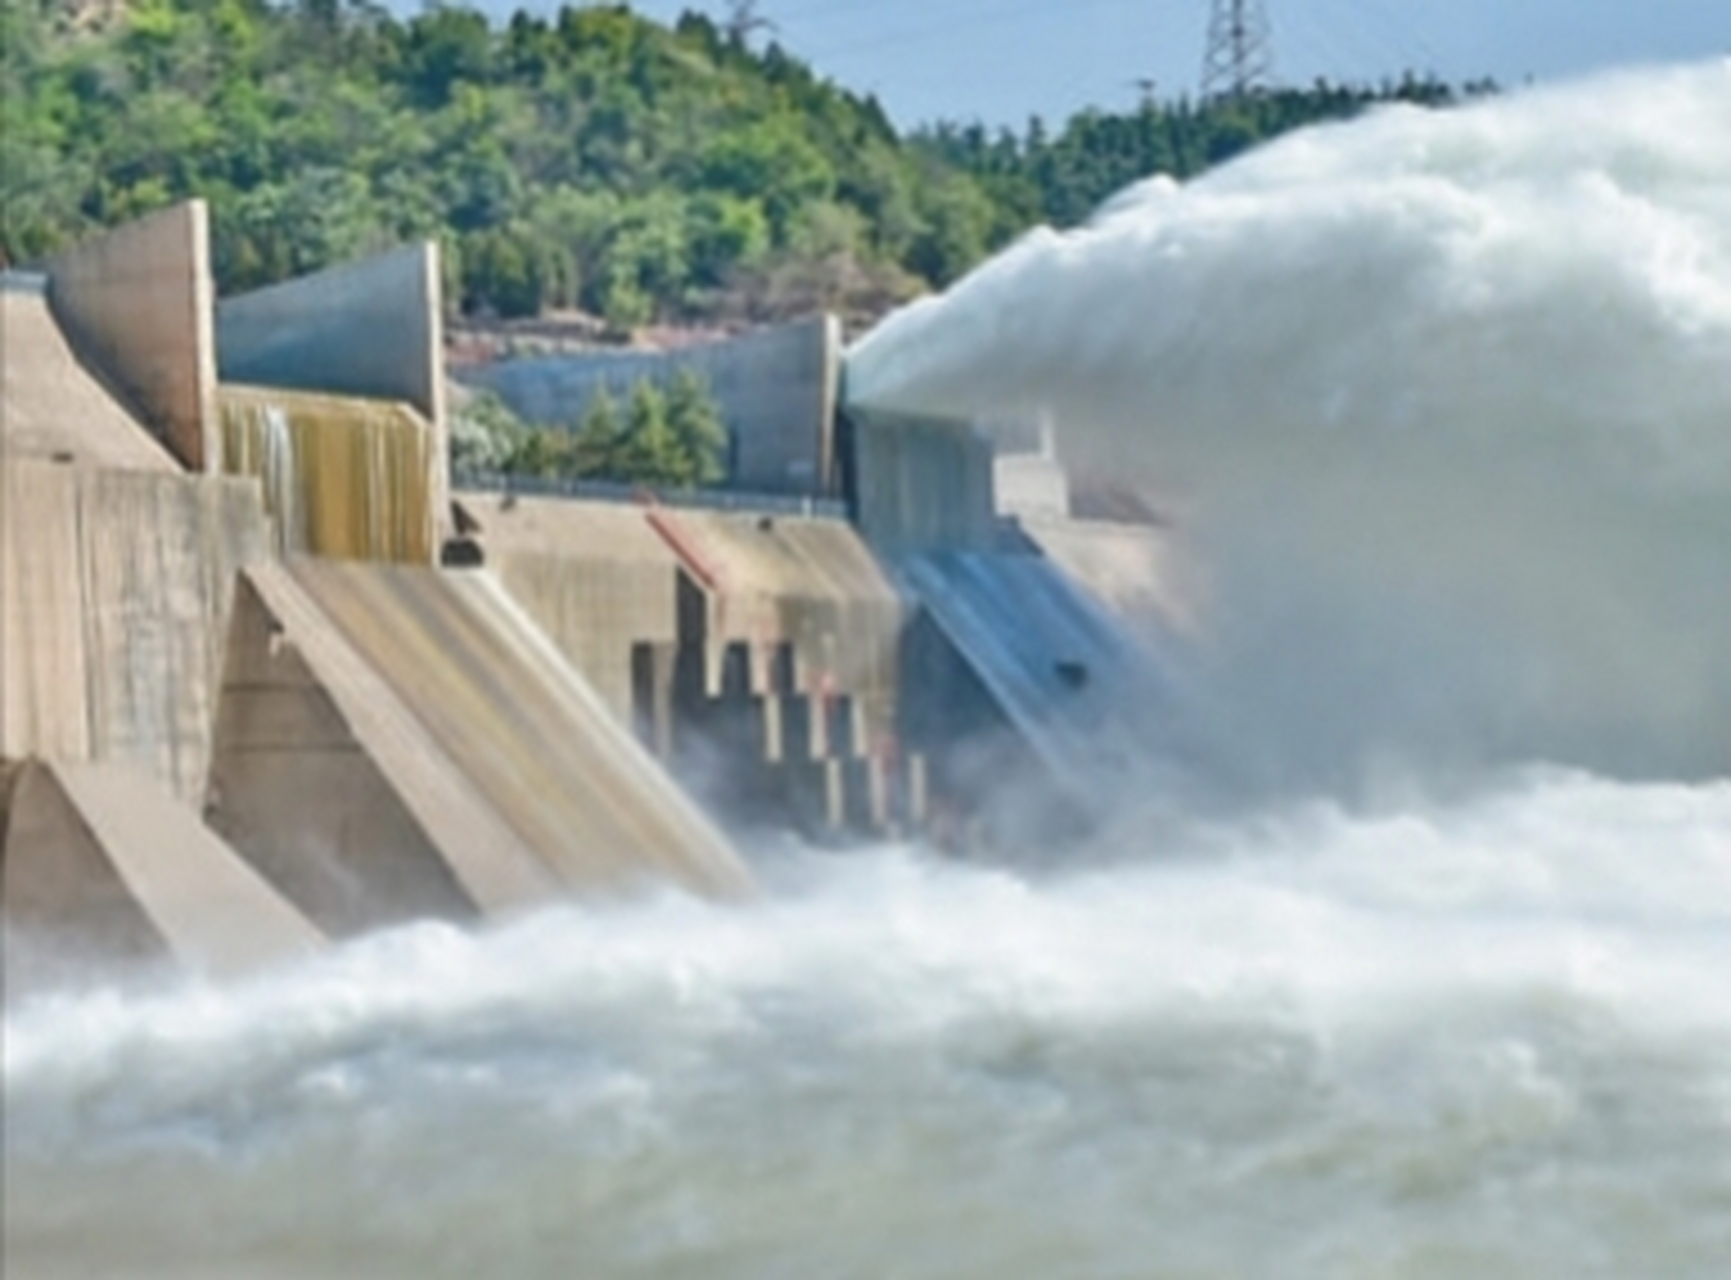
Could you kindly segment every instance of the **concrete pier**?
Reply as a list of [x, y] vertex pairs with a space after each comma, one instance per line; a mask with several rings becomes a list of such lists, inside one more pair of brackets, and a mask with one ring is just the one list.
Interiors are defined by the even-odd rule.
[[12, 993], [98, 977], [121, 966], [133, 970], [177, 964], [212, 977], [232, 976], [309, 953], [323, 945], [324, 936], [168, 793], [137, 770], [114, 764], [69, 764], [30, 759], [0, 771], [0, 872], [3, 876], [6, 983]]
[[183, 465], [193, 472], [215, 471], [218, 459], [214, 399], [217, 375], [212, 320], [214, 292], [209, 266], [208, 209], [197, 200], [174, 206], [75, 246], [48, 264], [48, 295], [56, 320], [79, 357], [100, 373]]
[[487, 574], [304, 560], [248, 571], [231, 643], [208, 820], [286, 894], [334, 934], [427, 915], [458, 919], [512, 912], [573, 892], [616, 891], [663, 878], [703, 894], [743, 893], [750, 879], [727, 844]]

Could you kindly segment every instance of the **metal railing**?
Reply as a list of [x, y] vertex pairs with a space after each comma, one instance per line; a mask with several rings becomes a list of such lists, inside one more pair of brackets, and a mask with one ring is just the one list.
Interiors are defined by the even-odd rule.
[[452, 471], [452, 490], [572, 499], [642, 505], [840, 519], [847, 518], [846, 504], [838, 499], [800, 495], [775, 494], [727, 489], [666, 489], [587, 479], [525, 475], [488, 470], [461, 469]]

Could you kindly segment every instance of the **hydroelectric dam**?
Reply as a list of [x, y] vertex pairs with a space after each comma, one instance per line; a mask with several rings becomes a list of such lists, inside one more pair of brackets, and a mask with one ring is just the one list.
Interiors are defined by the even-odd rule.
[[[1071, 232], [1041, 232], [845, 349], [827, 318], [666, 354], [558, 354], [470, 368], [441, 339], [435, 255], [418, 245], [245, 297], [212, 298], [201, 208], [177, 208], [5, 280], [0, 754], [6, 761], [3, 1257], [6, 1280], [916, 1277], [925, 1280], [1723, 1277], [1731, 1249], [1731, 360], [1731, 64], [1721, 59], [1303, 131], [1184, 185], [1151, 178]], [[593, 388], [697, 367], [731, 428], [728, 485], [695, 498], [533, 487], [448, 464], [453, 404], [488, 389], [530, 421], [567, 420]]]
[[[168, 965], [227, 974], [409, 921], [506, 919], [573, 895], [617, 895], [664, 884], [724, 900], [754, 892], [739, 840], [779, 832], [822, 843], [905, 838], [988, 858], [1083, 829], [1126, 792], [1162, 739], [1166, 678], [1146, 636], [1178, 627], [1158, 520], [1135, 507], [1080, 520], [1039, 422], [991, 438], [972, 424], [848, 410], [839, 324], [826, 316], [670, 354], [601, 352], [498, 362], [447, 380], [436, 246], [414, 245], [239, 297], [213, 297], [205, 206], [191, 202], [126, 226], [5, 281], [5, 395], [0, 816], [9, 994]], [[532, 421], [570, 421], [597, 389], [696, 367], [712, 390], [731, 435], [727, 485], [700, 495], [559, 493], [518, 479], [451, 474], [447, 397], [489, 389]]]

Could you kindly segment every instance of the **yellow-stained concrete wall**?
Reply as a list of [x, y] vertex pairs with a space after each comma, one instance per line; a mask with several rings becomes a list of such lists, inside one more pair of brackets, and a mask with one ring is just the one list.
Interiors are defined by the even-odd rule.
[[53, 311], [79, 355], [100, 369], [121, 394], [129, 400], [182, 464], [194, 471], [214, 471], [218, 462], [214, 402], [216, 371], [212, 321], [213, 290], [209, 270], [208, 212], [203, 201], [190, 201], [120, 227], [66, 251], [49, 264], [49, 297]]
[[219, 390], [225, 471], [259, 478], [279, 553], [431, 564], [436, 554], [436, 496], [440, 473], [434, 429], [411, 407], [404, 403], [224, 384]]
[[406, 246], [218, 302], [216, 313], [217, 359], [221, 381], [406, 402], [432, 425], [434, 469], [431, 506], [442, 533], [449, 495], [440, 259], [436, 242]]
[[265, 525], [256, 485], [249, 481], [159, 473], [95, 470], [11, 458], [0, 473], [0, 755], [15, 758], [37, 755], [61, 761], [113, 761], [131, 764], [192, 806], [202, 801], [235, 569], [265, 552]]

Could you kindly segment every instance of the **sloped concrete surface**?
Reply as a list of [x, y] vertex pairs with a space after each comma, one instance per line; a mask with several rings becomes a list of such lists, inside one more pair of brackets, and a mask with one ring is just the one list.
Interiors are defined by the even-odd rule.
[[664, 878], [707, 893], [738, 893], [749, 881], [742, 865], [715, 827], [703, 817], [490, 575], [301, 560], [289, 566], [294, 579], [425, 727], [429, 735], [518, 834], [572, 889], [596, 889]]
[[[448, 916], [508, 912], [571, 893], [620, 890], [663, 879], [703, 894], [732, 895], [746, 890], [750, 878], [732, 849], [489, 574], [301, 559], [248, 570], [236, 632], [219, 741], [211, 821], [316, 918], [346, 932], [391, 921], [413, 910]], [[361, 889], [346, 901], [334, 889], [345, 881]]]
[[458, 501], [476, 525], [488, 568], [593, 686], [621, 722], [629, 723], [633, 714], [633, 649], [647, 645], [662, 669], [669, 669], [677, 639], [678, 558], [646, 521], [641, 508], [616, 504], [463, 492]]
[[341, 937], [425, 917], [461, 920], [526, 908], [556, 894], [553, 875], [472, 786], [379, 674], [363, 660], [281, 566], [273, 563], [248, 569], [238, 587], [217, 725], [207, 818], [253, 864], [327, 931]]
[[161, 786], [135, 770], [112, 764], [76, 765], [30, 759], [13, 769], [3, 842], [8, 995], [22, 994], [60, 979], [93, 976], [111, 965], [171, 961], [211, 977], [231, 976], [313, 952], [324, 943], [323, 936]]
[[75, 465], [164, 472], [179, 470], [175, 459], [76, 357], [48, 307], [42, 281], [0, 276], [0, 445], [0, 466], [15, 458], [52, 459]]
[[1172, 705], [1165, 681], [1147, 653], [1103, 606], [1082, 592], [1044, 557], [1028, 554], [938, 552], [908, 560], [901, 570], [931, 619], [988, 693], [1008, 723], [1067, 795], [1085, 807], [1120, 795], [1163, 744], [1162, 714]]

